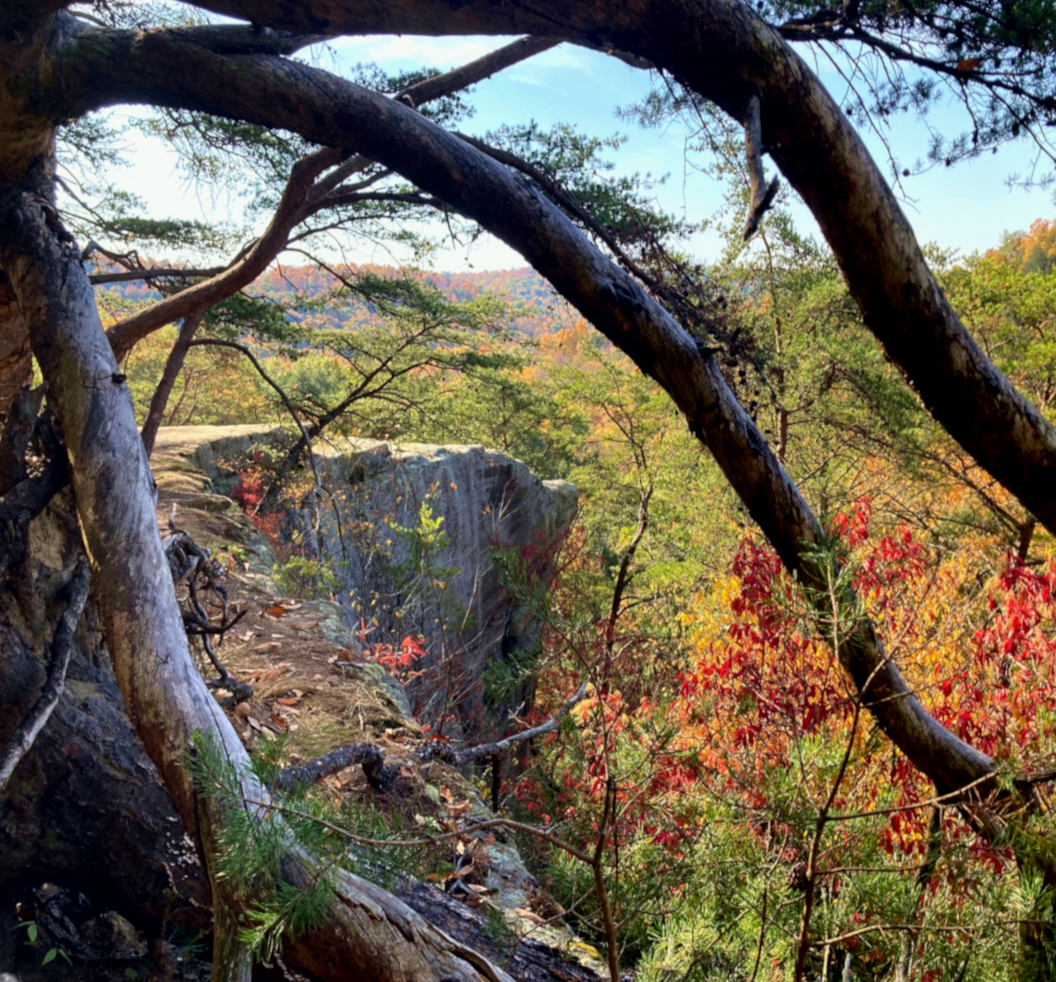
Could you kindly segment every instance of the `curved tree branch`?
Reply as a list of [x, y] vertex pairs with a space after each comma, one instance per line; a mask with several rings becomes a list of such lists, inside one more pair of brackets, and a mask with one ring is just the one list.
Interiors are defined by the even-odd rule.
[[[245, 799], [267, 801], [266, 793], [249, 774], [247, 752], [193, 664], [158, 528], [149, 469], [128, 393], [101, 325], [91, 285], [76, 253], [38, 201], [17, 190], [0, 191], [0, 267], [10, 280], [62, 427], [70, 457], [77, 462], [72, 475], [76, 510], [100, 594], [102, 624], [114, 670], [131, 718], [170, 794], [188, 834], [199, 846], [212, 882], [216, 941], [213, 978], [248, 980], [248, 960], [236, 942], [237, 912], [248, 900], [235, 894], [230, 883], [213, 875], [218, 817], [196, 793], [186, 759], [196, 731], [213, 734], [223, 755], [241, 775]], [[340, 874], [328, 921], [291, 941], [288, 949], [294, 964], [325, 979], [385, 978], [396, 982], [480, 982], [509, 982], [509, 976], [431, 925], [385, 890], [351, 874]], [[306, 886], [315, 874], [315, 859], [293, 846], [281, 869], [293, 885]]]
[[[93, 98], [132, 101], [149, 98], [293, 130], [312, 140], [367, 154], [457, 208], [525, 256], [590, 321], [666, 389], [686, 416], [691, 430], [704, 442], [787, 566], [807, 586], [826, 593], [828, 572], [803, 559], [803, 549], [824, 539], [819, 523], [752, 421], [737, 402], [709, 354], [625, 272], [599, 253], [564, 215], [531, 186], [472, 147], [393, 100], [305, 65], [250, 56], [222, 57], [180, 43], [171, 35], [161, 31], [124, 39], [102, 64], [93, 64], [92, 76], [100, 80]], [[868, 686], [866, 703], [882, 727], [915, 765], [944, 790], [976, 786], [991, 772], [991, 761], [936, 722], [913, 695], [866, 620], [837, 654], [860, 690]], [[182, 76], [171, 82], [178, 66]]]
[[590, 41], [647, 58], [742, 122], [749, 97], [760, 98], [762, 138], [782, 172], [811, 208], [833, 250], [868, 326], [911, 382], [934, 417], [1050, 531], [1056, 533], [1056, 430], [986, 357], [949, 306], [923, 258], [910, 225], [871, 156], [842, 110], [780, 33], [739, 0], [643, 0], [616, 6], [584, 0], [561, 0], [543, 5], [519, 0], [499, 4], [475, 0], [453, 6], [444, 0], [393, 0], [382, 5], [368, 0], [202, 0], [198, 6], [280, 28], [354, 34], [409, 32], [434, 35], [524, 33]]

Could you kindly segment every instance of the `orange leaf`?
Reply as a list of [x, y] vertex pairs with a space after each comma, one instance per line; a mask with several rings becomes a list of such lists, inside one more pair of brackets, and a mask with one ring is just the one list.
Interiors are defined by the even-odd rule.
[[957, 70], [965, 72], [971, 72], [976, 70], [982, 65], [982, 60], [975, 58], [961, 59], [957, 64]]
[[296, 698], [279, 698], [275, 700], [279, 704], [283, 706], [290, 706], [288, 707], [296, 706], [300, 700]]

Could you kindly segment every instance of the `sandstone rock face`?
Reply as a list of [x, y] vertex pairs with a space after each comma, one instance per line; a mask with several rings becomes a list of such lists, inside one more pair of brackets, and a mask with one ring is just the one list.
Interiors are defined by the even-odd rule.
[[[439, 446], [359, 440], [340, 440], [316, 446], [316, 460], [325, 489], [317, 523], [311, 506], [289, 513], [285, 531], [334, 573], [339, 584], [335, 592], [353, 643], [393, 645], [393, 670], [404, 677], [414, 715], [453, 736], [482, 734], [490, 725], [504, 729], [508, 715], [530, 696], [525, 686], [516, 684], [517, 666], [529, 661], [538, 636], [538, 621], [524, 597], [538, 591], [553, 576], [554, 560], [576, 510], [577, 491], [568, 481], [541, 481], [521, 462], [479, 446]], [[283, 437], [280, 432], [263, 428], [196, 427], [194, 461], [213, 477], [217, 492], [229, 491], [234, 475], [229, 462], [247, 455], [255, 444]], [[411, 662], [400, 665], [401, 644], [411, 636], [427, 654], [417, 658], [409, 645], [401, 651]], [[163, 429], [158, 447], [167, 444]]]
[[[523, 687], [511, 683], [517, 665], [530, 658], [539, 625], [517, 594], [535, 589], [551, 577], [556, 555], [574, 514], [577, 492], [566, 482], [542, 482], [520, 462], [477, 446], [431, 446], [352, 441], [324, 456], [324, 481], [333, 492], [343, 491], [338, 509], [324, 507], [322, 523], [328, 551], [337, 558], [350, 627], [374, 631], [363, 640], [397, 644], [408, 636], [419, 637], [427, 656], [410, 666], [408, 689], [417, 715], [435, 726], [446, 720], [480, 733], [488, 717], [500, 727], [509, 710], [527, 697]], [[506, 681], [504, 694], [496, 697], [497, 684], [488, 685], [488, 679]]]

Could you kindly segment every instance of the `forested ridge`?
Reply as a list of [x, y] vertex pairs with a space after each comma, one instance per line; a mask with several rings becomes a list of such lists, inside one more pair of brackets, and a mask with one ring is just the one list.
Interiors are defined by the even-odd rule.
[[[0, 969], [24, 979], [377, 979], [387, 982], [595, 980], [969, 982], [1056, 979], [1056, 872], [1051, 813], [1056, 767], [1056, 221], [1043, 217], [975, 252], [917, 240], [898, 197], [916, 174], [1030, 142], [1035, 156], [1019, 184], [1052, 187], [1056, 16], [1048, 3], [745, 3], [735, 0], [522, 3], [336, 0], [11, 3], [0, 10], [0, 705]], [[648, 94], [618, 108], [614, 135], [524, 119], [477, 127], [474, 92], [562, 44], [649, 74]], [[447, 71], [344, 64], [325, 43], [363, 34], [503, 35], [479, 57]], [[239, 201], [234, 220], [157, 215], [121, 184], [122, 145], [163, 144], [186, 188]], [[684, 206], [669, 211], [659, 178], [620, 165], [629, 128], [683, 137]], [[486, 233], [524, 257], [522, 270], [437, 272], [441, 249], [469, 247]], [[888, 128], [907, 116], [929, 127], [921, 160], [901, 162]], [[825, 58], [843, 82], [838, 99], [810, 68]], [[703, 214], [692, 187], [706, 178], [722, 202]], [[873, 129], [889, 159], [877, 164], [858, 133]], [[368, 244], [405, 264], [356, 264]], [[812, 211], [819, 236], [796, 225], [797, 203]]]

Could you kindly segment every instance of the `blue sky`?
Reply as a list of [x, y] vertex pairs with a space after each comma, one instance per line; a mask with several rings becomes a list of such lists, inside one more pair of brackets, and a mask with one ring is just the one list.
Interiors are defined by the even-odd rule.
[[[544, 127], [557, 122], [575, 122], [584, 132], [604, 137], [620, 131], [629, 139], [613, 158], [620, 170], [670, 176], [656, 196], [664, 209], [700, 221], [718, 209], [724, 189], [683, 162], [686, 131], [676, 124], [662, 130], [644, 130], [616, 119], [615, 110], [641, 98], [649, 90], [650, 76], [606, 55], [565, 44], [512, 68], [477, 87], [473, 97], [478, 112], [465, 128], [474, 132], [535, 120]], [[931, 241], [966, 252], [995, 245], [1003, 232], [1026, 228], [1035, 217], [1051, 217], [1056, 210], [1047, 191], [1009, 190], [1004, 183], [1009, 174], [1029, 172], [1034, 160], [1024, 140], [991, 154], [947, 168], [939, 167], [904, 180], [902, 204], [922, 243]], [[503, 38], [474, 37], [441, 39], [409, 36], [342, 39], [309, 57], [320, 67], [340, 72], [358, 63], [376, 62], [390, 72], [432, 65], [441, 70], [458, 66], [508, 41]], [[132, 163], [119, 180], [145, 198], [155, 215], [195, 218], [236, 217], [237, 203], [200, 194], [182, 183], [173, 158], [160, 144], [132, 146], [127, 156]], [[504, 245], [486, 236], [469, 249], [453, 247], [439, 253], [432, 264], [438, 269], [494, 269], [524, 266], [524, 261]], [[928, 127], [907, 116], [892, 120], [887, 140], [900, 165], [910, 165], [927, 154]], [[963, 128], [963, 118], [954, 106], [939, 105], [931, 119], [951, 135]], [[692, 248], [704, 262], [717, 257], [718, 240], [707, 234], [697, 237]], [[394, 257], [375, 246], [358, 248], [350, 257], [358, 261], [390, 262]], [[823, 81], [841, 102], [846, 87], [833, 68], [819, 71]], [[868, 131], [863, 136], [887, 175], [887, 151], [877, 135]], [[808, 211], [800, 205], [793, 210], [803, 230], [816, 229]]]

